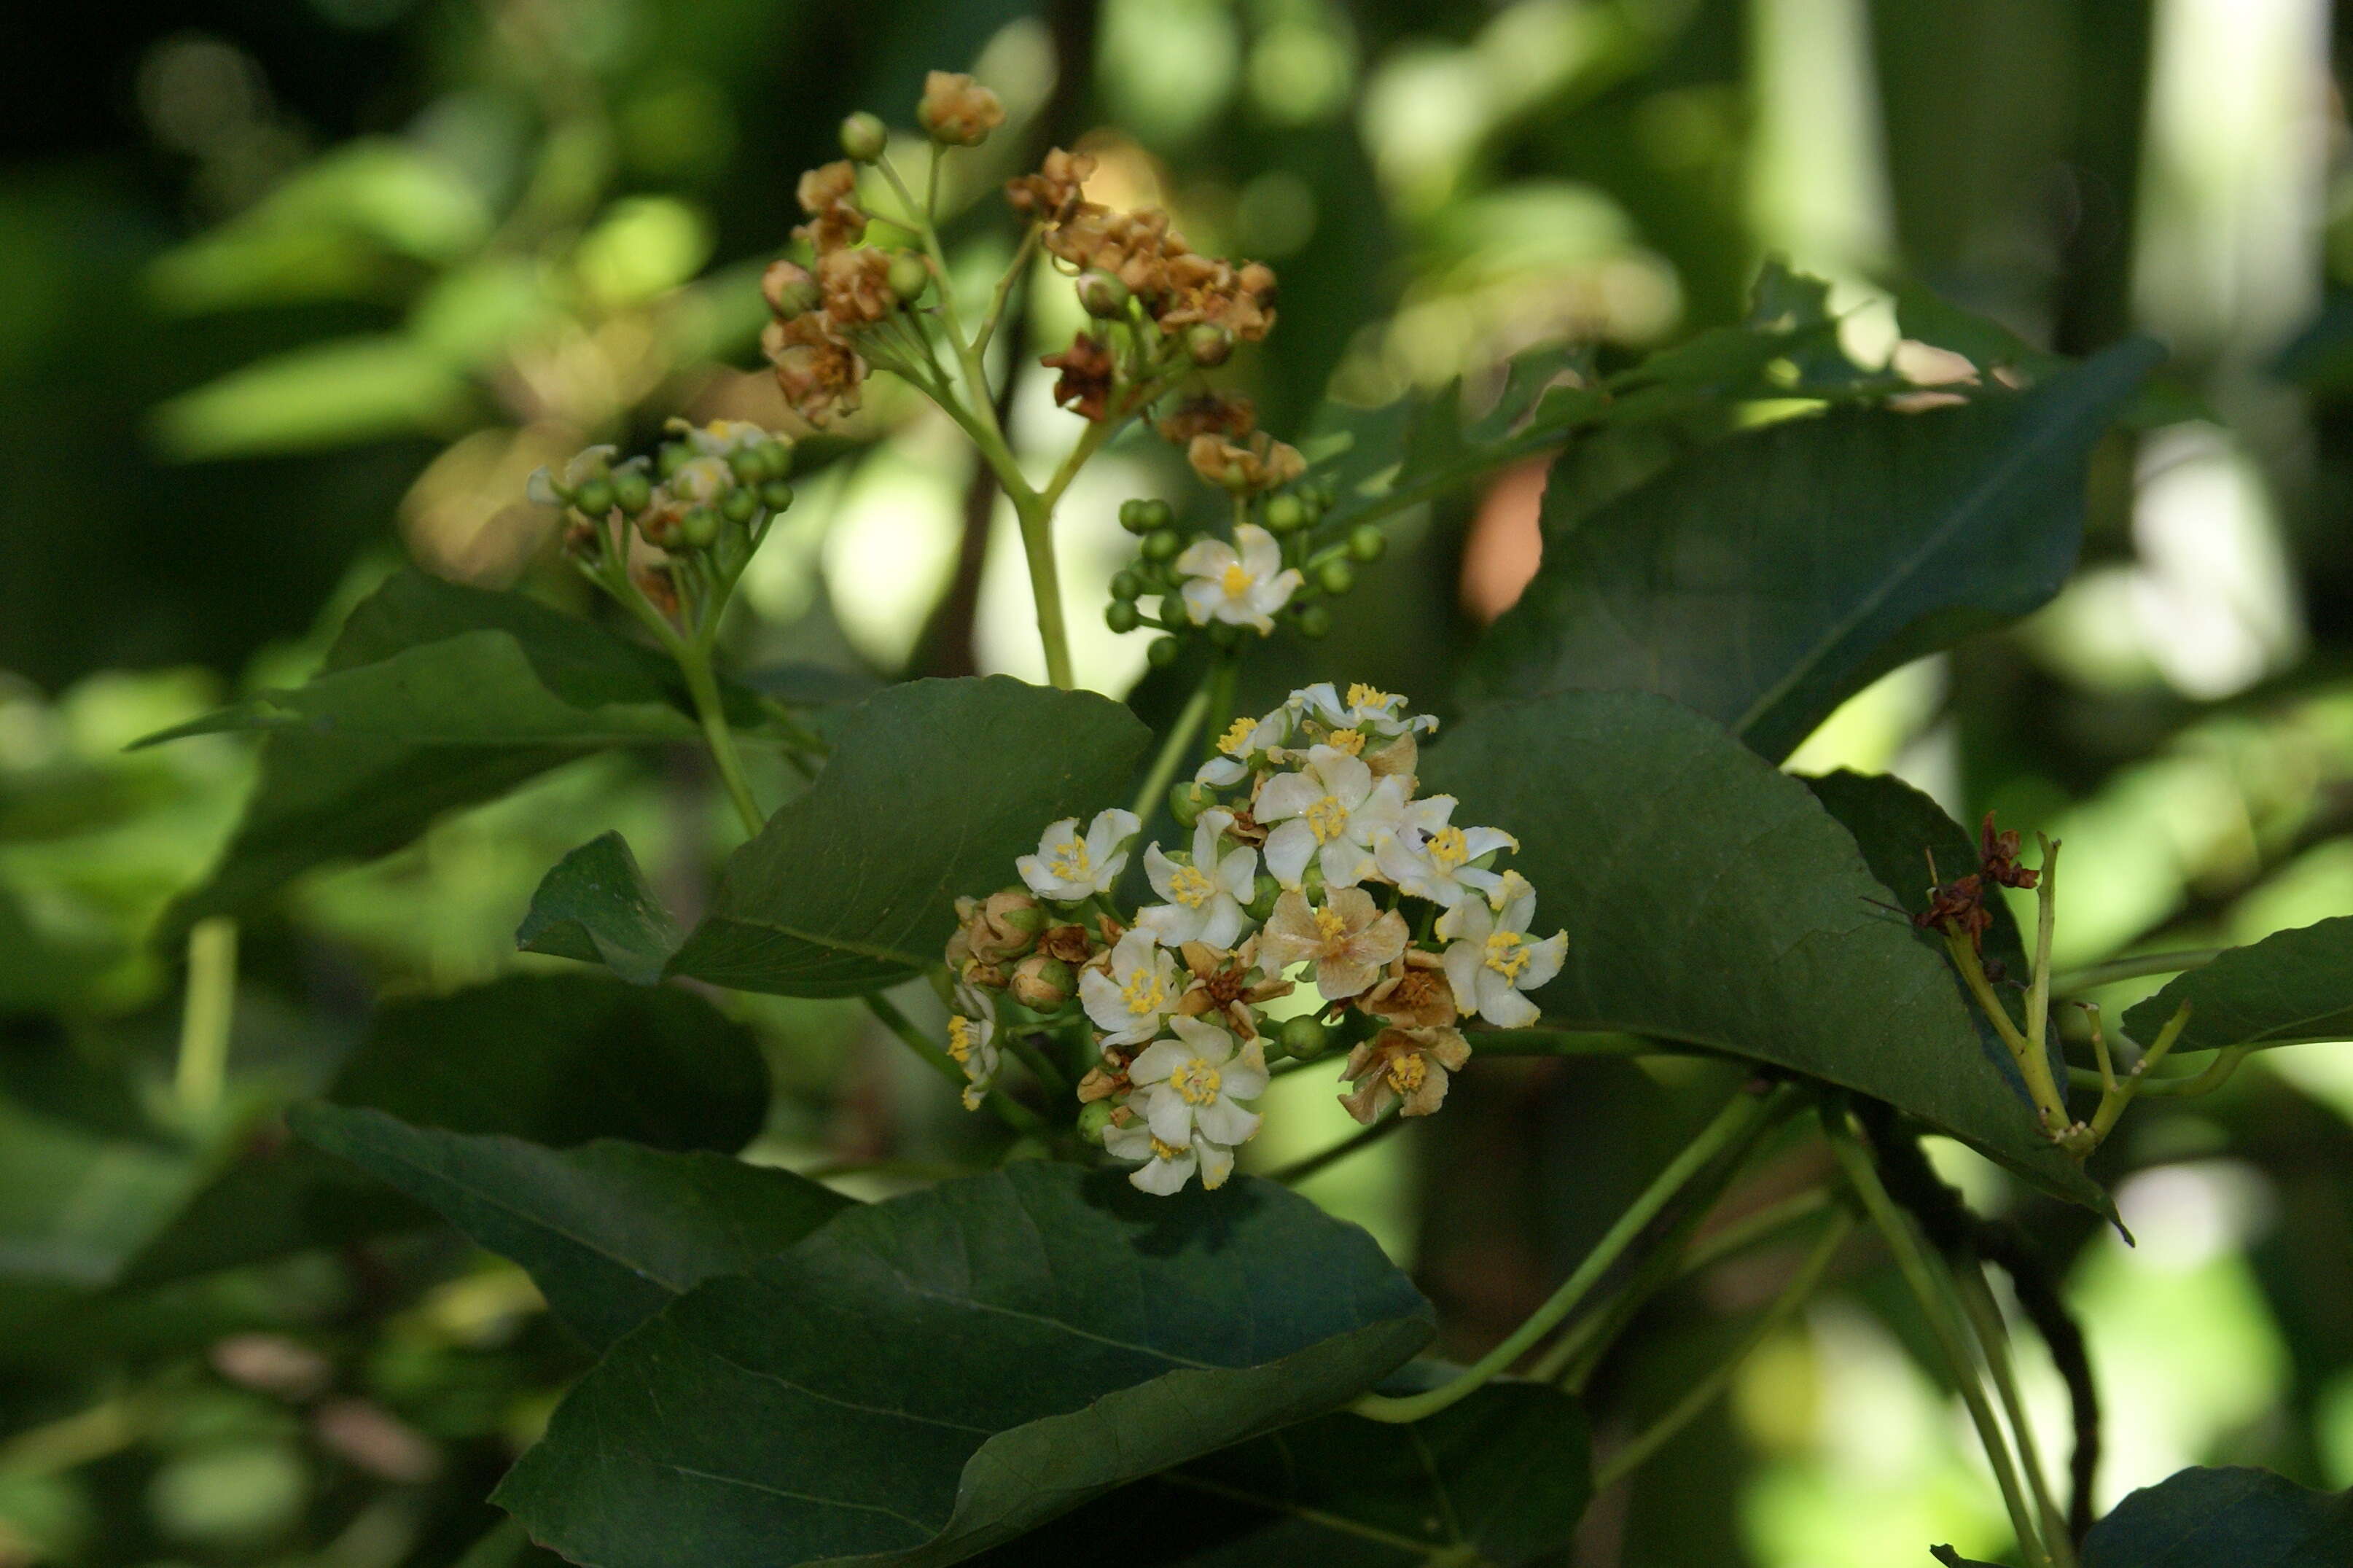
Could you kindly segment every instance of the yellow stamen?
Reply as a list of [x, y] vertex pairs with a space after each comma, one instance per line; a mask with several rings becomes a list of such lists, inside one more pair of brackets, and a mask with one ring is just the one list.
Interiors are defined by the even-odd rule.
[[1139, 968], [1129, 978], [1122, 989], [1122, 1000], [1132, 1016], [1141, 1017], [1164, 1009], [1166, 998], [1166, 987], [1155, 969]]
[[962, 1016], [955, 1016], [949, 1019], [946, 1050], [953, 1059], [960, 1064], [968, 1060], [976, 1043], [976, 1026], [974, 1021]]
[[1048, 869], [1057, 877], [1065, 880], [1082, 880], [1089, 877], [1092, 869], [1090, 854], [1083, 841], [1074, 838], [1057, 847], [1048, 862]]
[[1150, 1140], [1151, 1150], [1155, 1158], [1163, 1160], [1174, 1160], [1186, 1152], [1177, 1147], [1170, 1145], [1153, 1136]]
[[1352, 683], [1346, 694], [1346, 701], [1350, 708], [1360, 712], [1368, 709], [1376, 710], [1384, 709], [1396, 699], [1364, 683]]
[[1319, 940], [1327, 946], [1338, 943], [1347, 933], [1346, 921], [1328, 907], [1313, 911]]
[[1409, 1095], [1421, 1087], [1428, 1076], [1428, 1066], [1422, 1055], [1418, 1052], [1393, 1058], [1387, 1069], [1386, 1076], [1388, 1086], [1400, 1095]]
[[1515, 981], [1533, 959], [1524, 934], [1506, 931], [1494, 931], [1484, 940], [1484, 966], [1501, 974], [1508, 981]]
[[1198, 909], [1209, 900], [1218, 889], [1211, 879], [1195, 866], [1180, 866], [1170, 878], [1169, 889], [1172, 899], [1187, 908]]
[[1329, 736], [1327, 743], [1335, 749], [1352, 756], [1360, 755], [1366, 742], [1364, 733], [1356, 728], [1334, 731]]
[[1255, 721], [1246, 717], [1236, 718], [1229, 730], [1218, 742], [1219, 750], [1227, 755], [1239, 757], [1246, 752], [1249, 740], [1256, 727]]
[[1200, 1058], [1194, 1058], [1171, 1076], [1170, 1083], [1188, 1104], [1198, 1105], [1211, 1102], [1217, 1098], [1221, 1083], [1221, 1074], [1216, 1066]]
[[1460, 828], [1449, 826], [1430, 836], [1427, 846], [1427, 853], [1433, 864], [1442, 869], [1450, 869], [1463, 864], [1469, 859], [1469, 854], [1465, 836]]
[[1246, 568], [1237, 563], [1225, 568], [1220, 578], [1220, 589], [1229, 597], [1242, 597], [1252, 585], [1252, 577]]
[[1319, 844], [1328, 843], [1341, 836], [1348, 823], [1348, 809], [1334, 796], [1327, 795], [1311, 805], [1303, 815]]

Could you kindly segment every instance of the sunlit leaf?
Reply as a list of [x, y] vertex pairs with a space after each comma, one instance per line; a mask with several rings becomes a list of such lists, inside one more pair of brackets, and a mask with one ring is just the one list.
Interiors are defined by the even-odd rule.
[[2253, 944], [2224, 952], [2204, 966], [2184, 973], [2125, 1013], [2125, 1028], [2145, 1046], [2150, 1042], [2184, 1002], [2191, 1005], [2191, 1015], [2174, 1049], [2199, 1050], [2240, 1044], [2268, 1046], [2353, 1039], [2353, 915], [2278, 932]]
[[154, 431], [164, 448], [175, 458], [191, 460], [299, 451], [406, 436], [454, 432], [463, 422], [472, 395], [461, 373], [444, 357], [405, 335], [347, 338], [293, 350], [246, 365], [164, 403], [153, 414]]

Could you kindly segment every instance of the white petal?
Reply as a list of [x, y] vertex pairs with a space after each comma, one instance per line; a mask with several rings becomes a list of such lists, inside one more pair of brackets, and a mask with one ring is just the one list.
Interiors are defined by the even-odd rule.
[[[1479, 942], [1461, 941], [1450, 945], [1443, 953], [1443, 968], [1457, 1001], [1458, 1009], [1464, 1011], [1475, 1010], [1478, 995], [1476, 987], [1484, 951]], [[1457, 908], [1469, 907], [1467, 903]]]
[[1193, 1150], [1198, 1156], [1204, 1187], [1212, 1190], [1221, 1186], [1230, 1176], [1234, 1164], [1234, 1156], [1231, 1150], [1197, 1138]]
[[1161, 898], [1173, 900], [1176, 896], [1173, 886], [1173, 877], [1179, 867], [1161, 850], [1159, 844], [1155, 841], [1147, 847], [1145, 855], [1145, 865], [1149, 884]]
[[1174, 563], [1175, 570], [1180, 574], [1214, 580], [1221, 577], [1227, 568], [1240, 563], [1240, 558], [1230, 545], [1220, 540], [1205, 537], [1198, 540], [1182, 552]]
[[1465, 845], [1469, 858], [1475, 860], [1487, 855], [1507, 849], [1516, 848], [1518, 843], [1513, 836], [1497, 828], [1475, 826], [1464, 830]]
[[1270, 836], [1265, 846], [1265, 858], [1268, 870], [1286, 888], [1299, 889], [1305, 868], [1316, 847], [1313, 831], [1306, 823], [1295, 817], [1278, 826]]
[[1261, 790], [1254, 815], [1261, 823], [1277, 822], [1298, 816], [1324, 796], [1326, 792], [1320, 781], [1303, 773], [1290, 773], [1271, 776]]
[[1245, 847], [1230, 852], [1218, 864], [1218, 881], [1227, 893], [1238, 900], [1247, 902], [1254, 896], [1258, 858], [1256, 849]]
[[1140, 1086], [1149, 1086], [1164, 1082], [1190, 1059], [1193, 1053], [1181, 1042], [1163, 1039], [1146, 1047], [1134, 1059], [1128, 1069], [1131, 1081]]
[[1283, 608], [1303, 583], [1303, 576], [1297, 568], [1290, 568], [1262, 583], [1254, 584], [1247, 593], [1246, 601], [1251, 610], [1262, 616], [1269, 616]]
[[1515, 983], [1522, 991], [1540, 989], [1557, 976], [1565, 959], [1567, 934], [1564, 930], [1525, 949], [1529, 961]]
[[1222, 1074], [1222, 1091], [1229, 1099], [1252, 1100], [1264, 1092], [1270, 1081], [1270, 1075], [1264, 1061], [1263, 1047], [1260, 1041], [1254, 1040], [1247, 1043]]
[[1125, 1031], [1135, 1023], [1123, 997], [1121, 985], [1111, 977], [1096, 970], [1082, 970], [1079, 976], [1080, 995], [1082, 1006], [1091, 1021], [1099, 1028], [1113, 1032]]
[[1150, 1161], [1155, 1158], [1149, 1131], [1140, 1121], [1132, 1121], [1124, 1125], [1107, 1125], [1104, 1130], [1103, 1145], [1107, 1152], [1120, 1159]]
[[1541, 1011], [1493, 970], [1482, 968], [1479, 975], [1479, 1014], [1490, 1022], [1503, 1027], [1524, 1027], [1535, 1023]]
[[1221, 1096], [1195, 1109], [1194, 1119], [1196, 1129], [1216, 1142], [1230, 1146], [1245, 1142], [1257, 1134], [1261, 1121], [1259, 1116], [1241, 1108], [1229, 1099]]
[[1180, 590], [1190, 621], [1197, 626], [1208, 624], [1225, 599], [1222, 590], [1214, 579], [1195, 578], [1186, 581]]
[[1197, 939], [1215, 948], [1230, 949], [1235, 945], [1248, 921], [1248, 915], [1232, 897], [1221, 894], [1213, 898], [1201, 910], [1202, 919], [1200, 931]]
[[1201, 933], [1206, 911], [1171, 903], [1147, 906], [1139, 910], [1136, 919], [1137, 927], [1148, 934], [1151, 940], [1164, 947], [1174, 948], [1188, 942], [1202, 940]]
[[1235, 1047], [1234, 1037], [1223, 1028], [1200, 1019], [1180, 1016], [1172, 1020], [1172, 1027], [1179, 1037], [1187, 1055], [1196, 1056], [1213, 1066], [1222, 1065], [1232, 1056]]
[[1377, 863], [1374, 853], [1342, 837], [1323, 847], [1321, 863], [1326, 887], [1330, 889], [1352, 888], [1376, 872]]
[[1372, 792], [1374, 781], [1368, 765], [1359, 758], [1329, 747], [1317, 746], [1311, 751], [1311, 758], [1324, 784], [1326, 791], [1352, 811], [1366, 801]]
[[1493, 914], [1483, 900], [1463, 900], [1442, 911], [1435, 923], [1434, 931], [1441, 941], [1467, 942], [1474, 946], [1482, 944], [1493, 929]]
[[1317, 682], [1291, 693], [1291, 702], [1311, 710], [1321, 720], [1335, 728], [1345, 727], [1346, 714], [1341, 704], [1335, 682]]
[[1196, 782], [1212, 788], [1226, 788], [1237, 784], [1249, 775], [1250, 771], [1243, 763], [1231, 758], [1219, 757], [1204, 763], [1196, 773]]
[[1113, 807], [1098, 813], [1090, 826], [1086, 841], [1091, 856], [1099, 860], [1106, 858], [1120, 846], [1137, 833], [1142, 824], [1136, 815], [1125, 809]]
[[1418, 896], [1428, 897], [1417, 889], [1427, 881], [1433, 868], [1425, 855], [1403, 835], [1382, 837], [1375, 847], [1377, 863], [1382, 874], [1400, 888]]
[[537, 505], [550, 507], [561, 505], [561, 499], [554, 489], [552, 476], [548, 468], [543, 466], [531, 472], [526, 486], [527, 499]]
[[1235, 529], [1236, 541], [1240, 547], [1239, 559], [1247, 573], [1254, 579], [1263, 580], [1272, 577], [1282, 567], [1280, 545], [1267, 530], [1253, 524], [1240, 523]]
[[1166, 967], [1165, 956], [1158, 953], [1153, 942], [1145, 935], [1131, 931], [1123, 935], [1113, 950], [1111, 963], [1113, 976], [1123, 984], [1138, 970]]
[[1231, 823], [1231, 814], [1221, 810], [1204, 811], [1196, 824], [1191, 847], [1193, 866], [1208, 874], [1213, 872], [1218, 861], [1218, 843], [1224, 827]]
[[1187, 1148], [1176, 1158], [1166, 1160], [1155, 1157], [1130, 1174], [1131, 1184], [1153, 1195], [1170, 1196], [1182, 1189], [1193, 1174], [1197, 1166], [1197, 1156]]

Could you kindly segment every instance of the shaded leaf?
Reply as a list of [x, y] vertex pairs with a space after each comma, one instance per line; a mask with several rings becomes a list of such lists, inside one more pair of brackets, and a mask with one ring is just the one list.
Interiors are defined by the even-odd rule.
[[1470, 705], [1563, 689], [1643, 689], [1669, 695], [1720, 721], [1770, 759], [1785, 755], [1841, 701], [1892, 667], [2039, 606], [2054, 594], [2073, 564], [2082, 523], [2086, 462], [2094, 444], [2159, 354], [2154, 344], [2136, 340], [2017, 396], [1987, 396], [1967, 406], [1909, 416], [1882, 408], [1837, 409], [1711, 446], [1568, 528], [1548, 517], [1543, 566], [1518, 605], [1498, 620], [1472, 658], [1462, 695]]
[[692, 1561], [708, 1568], [815, 1563], [945, 1563], [1007, 1539], [1105, 1489], [1334, 1407], [1400, 1363], [1430, 1337], [1432, 1310], [1366, 1236], [1278, 1185], [1244, 1178], [1218, 1192], [1146, 1198], [1115, 1174], [1029, 1162], [841, 1214], [789, 1251], [744, 1273], [706, 1282], [619, 1342], [558, 1408], [544, 1439], [518, 1463], [494, 1497], [540, 1541], [575, 1560], [621, 1568]]
[[235, 370], [159, 405], [153, 415], [154, 434], [167, 453], [181, 459], [206, 459], [306, 450], [412, 435], [453, 433], [465, 424], [474, 395], [462, 371], [429, 348], [404, 334], [350, 337], [290, 350]]
[[604, 965], [634, 984], [657, 984], [682, 937], [675, 921], [653, 896], [626, 840], [617, 832], [609, 832], [568, 853], [542, 880], [515, 938], [520, 950]]
[[1097, 695], [1033, 687], [1007, 677], [915, 681], [886, 689], [856, 710], [843, 726], [831, 758], [807, 791], [776, 813], [756, 837], [733, 852], [709, 913], [671, 959], [670, 973], [741, 989], [805, 996], [852, 995], [900, 982], [937, 962], [955, 923], [954, 897], [986, 893], [1016, 880], [1015, 858], [1035, 850], [1042, 829], [1061, 816], [1087, 817], [1117, 800], [1151, 735], [1123, 706]]
[[1460, 797], [1456, 820], [1505, 826], [1525, 846], [1514, 862], [1538, 889], [1538, 930], [1567, 929], [1567, 957], [1558, 978], [1536, 995], [1550, 1027], [1639, 1033], [1697, 1044], [1789, 1068], [1884, 1100], [1970, 1143], [2053, 1193], [2103, 1209], [2106, 1200], [2073, 1163], [2041, 1137], [2030, 1105], [1987, 1060], [1947, 962], [1916, 938], [1908, 921], [1874, 905], [1886, 896], [1850, 837], [1805, 789], [1700, 716], [1663, 699], [1638, 693], [1560, 693], [1476, 712], [1424, 756], [1424, 788]]
[[2185, 1001], [2193, 1011], [2174, 1049], [2199, 1050], [2244, 1043], [2274, 1046], [2353, 1038], [2353, 917], [2336, 917], [2305, 927], [2280, 931], [2255, 943], [2224, 952], [2207, 964], [2179, 975], [2125, 1013], [2125, 1028], [2146, 1046]]
[[2353, 1560], [2353, 1493], [2316, 1493], [2263, 1469], [2232, 1468], [2184, 1469], [2158, 1485], [2132, 1492], [2089, 1532], [2083, 1553], [2084, 1568], [2337, 1568]]
[[556, 1314], [599, 1351], [704, 1279], [742, 1269], [786, 1248], [851, 1201], [787, 1172], [707, 1152], [670, 1152], [601, 1139], [562, 1152], [509, 1137], [468, 1135], [414, 1126], [375, 1110], [311, 1104], [294, 1108], [288, 1119], [297, 1134], [428, 1205], [484, 1248], [505, 1256], [528, 1270]]

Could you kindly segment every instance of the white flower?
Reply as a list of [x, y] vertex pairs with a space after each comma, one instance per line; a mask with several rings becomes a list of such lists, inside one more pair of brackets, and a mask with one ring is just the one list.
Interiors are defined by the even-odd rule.
[[1142, 908], [1137, 914], [1136, 925], [1163, 945], [1173, 948], [1196, 941], [1221, 950], [1233, 947], [1250, 921], [1242, 906], [1254, 893], [1259, 853], [1252, 847], [1239, 847], [1219, 857], [1219, 839], [1235, 820], [1229, 810], [1204, 810], [1195, 825], [1191, 865], [1179, 865], [1162, 852], [1156, 841], [1145, 849], [1145, 863], [1151, 886], [1168, 902]]
[[1310, 747], [1300, 771], [1271, 777], [1261, 791], [1253, 812], [1260, 822], [1276, 825], [1264, 846], [1267, 868], [1287, 888], [1298, 888], [1309, 860], [1319, 857], [1326, 888], [1349, 888], [1376, 872], [1375, 845], [1398, 830], [1407, 806], [1405, 781], [1394, 775], [1376, 780], [1366, 762], [1329, 746]]
[[1139, 927], [1126, 932], [1111, 951], [1109, 974], [1097, 968], [1083, 969], [1079, 975], [1080, 996], [1088, 1016], [1104, 1034], [1103, 1043], [1107, 1046], [1134, 1045], [1150, 1040], [1160, 1032], [1163, 1019], [1173, 1011], [1182, 993], [1173, 955], [1156, 946], [1151, 934]]
[[1289, 704], [1258, 720], [1239, 717], [1217, 743], [1219, 755], [1204, 763], [1196, 773], [1196, 782], [1208, 787], [1225, 788], [1240, 783], [1250, 775], [1249, 756], [1279, 749], [1287, 739], [1296, 714]]
[[1158, 1040], [1140, 1052], [1129, 1066], [1128, 1077], [1136, 1089], [1129, 1102], [1142, 1115], [1154, 1139], [1174, 1149], [1189, 1147], [1197, 1132], [1211, 1142], [1229, 1148], [1254, 1137], [1261, 1122], [1259, 1115], [1237, 1102], [1263, 1094], [1270, 1081], [1261, 1042], [1253, 1039], [1238, 1047], [1234, 1036], [1217, 1025], [1179, 1015], [1171, 1020], [1177, 1038]]
[[1452, 796], [1438, 795], [1413, 802], [1406, 807], [1395, 833], [1377, 845], [1377, 857], [1381, 873], [1406, 893], [1451, 908], [1461, 902], [1470, 889], [1493, 896], [1504, 879], [1497, 873], [1477, 868], [1473, 861], [1505, 848], [1518, 849], [1516, 838], [1494, 827], [1457, 828], [1448, 822], [1457, 803]]
[[1174, 1195], [1199, 1170], [1204, 1188], [1215, 1190], [1231, 1175], [1234, 1163], [1233, 1150], [1196, 1134], [1187, 1144], [1171, 1145], [1159, 1141], [1139, 1119], [1126, 1125], [1105, 1128], [1103, 1147], [1116, 1158], [1143, 1162], [1129, 1176], [1132, 1185], [1155, 1195]]
[[[607, 443], [586, 447], [566, 462], [562, 490], [567, 494], [592, 478], [601, 478], [612, 471], [612, 461], [618, 452], [617, 447]], [[564, 504], [565, 499], [554, 482], [549, 468], [543, 466], [530, 474], [526, 487], [527, 498], [537, 505], [553, 507]]]
[[946, 1053], [962, 1068], [969, 1082], [963, 1092], [963, 1104], [967, 1110], [976, 1110], [985, 1100], [1001, 1064], [1001, 1050], [995, 1038], [997, 1029], [993, 1003], [981, 993], [959, 986], [956, 994], [960, 1010], [948, 1020]]
[[691, 426], [682, 420], [675, 422], [673, 428], [683, 426], [683, 435], [698, 454], [723, 459], [737, 451], [763, 447], [777, 438], [758, 425], [744, 421], [716, 419], [702, 426]]
[[1082, 839], [1077, 831], [1077, 818], [1064, 818], [1050, 826], [1041, 837], [1038, 854], [1018, 858], [1017, 869], [1037, 897], [1074, 903], [1110, 890], [1127, 863], [1126, 843], [1141, 827], [1136, 815], [1121, 808], [1108, 808], [1095, 816]]
[[1408, 715], [1403, 712], [1404, 695], [1385, 693], [1362, 683], [1351, 684], [1344, 702], [1333, 682], [1320, 682], [1293, 693], [1293, 703], [1335, 733], [1347, 732], [1387, 738], [1435, 730], [1438, 721], [1431, 715]]
[[722, 457], [704, 455], [690, 458], [679, 466], [664, 482], [664, 491], [676, 500], [690, 504], [710, 504], [722, 500], [735, 481], [733, 470]]
[[1186, 549], [1174, 563], [1178, 574], [1190, 579], [1181, 588], [1191, 621], [1198, 626], [1215, 620], [1254, 627], [1263, 635], [1273, 632], [1272, 614], [1282, 609], [1304, 581], [1298, 569], [1282, 567], [1280, 546], [1267, 530], [1243, 522], [1234, 530], [1239, 550], [1219, 540], [1204, 538]]
[[1525, 1027], [1536, 1022], [1540, 1010], [1523, 994], [1548, 984], [1563, 966], [1567, 940], [1565, 929], [1538, 942], [1527, 935], [1536, 900], [1532, 885], [1516, 871], [1505, 871], [1491, 904], [1486, 899], [1465, 899], [1440, 916], [1435, 930], [1440, 938], [1450, 942], [1443, 954], [1444, 967], [1459, 1007], [1466, 1016], [1474, 1013], [1499, 1027]]

